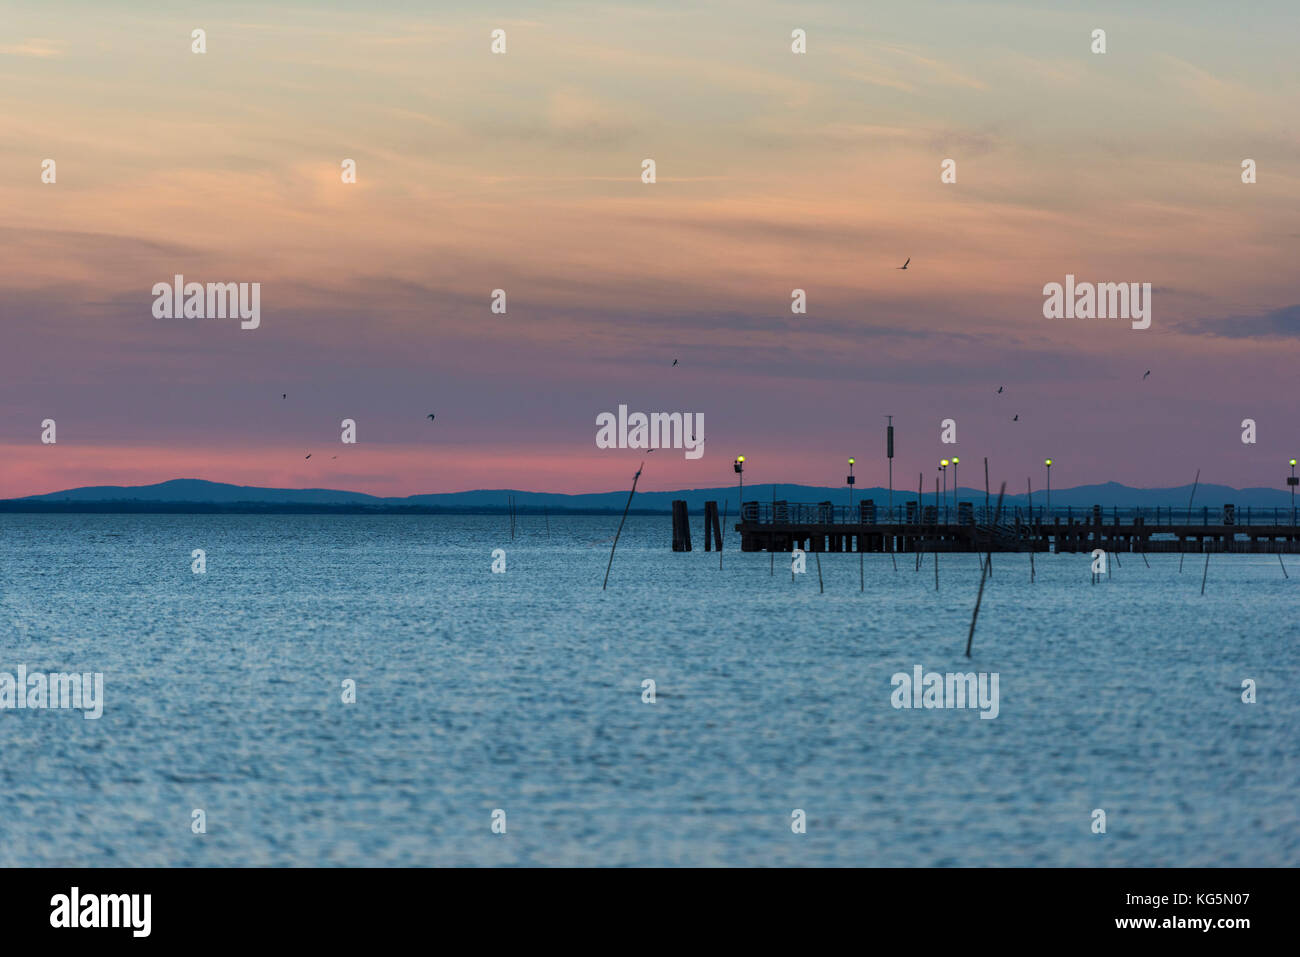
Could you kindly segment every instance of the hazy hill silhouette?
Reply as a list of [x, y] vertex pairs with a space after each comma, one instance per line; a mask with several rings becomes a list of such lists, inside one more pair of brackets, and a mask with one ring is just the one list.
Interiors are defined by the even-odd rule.
[[[508, 489], [487, 489], [396, 497], [381, 497], [347, 490], [262, 488], [191, 479], [177, 479], [151, 485], [84, 487], [1, 501], [3, 511], [48, 511], [148, 511], [153, 506], [166, 506], [165, 511], [184, 511], [186, 505], [202, 511], [241, 510], [272, 511], [281, 507], [296, 512], [315, 507], [369, 511], [505, 511], [507, 496], [514, 496], [517, 509], [531, 511], [620, 512], [627, 500], [627, 489], [573, 495]], [[1112, 482], [1052, 490], [1052, 506], [1187, 507], [1191, 485], [1160, 489], [1140, 489]], [[1194, 508], [1207, 506], [1214, 510], [1226, 502], [1242, 508], [1290, 508], [1288, 490], [1263, 488], [1235, 489], [1227, 486], [1201, 483], [1196, 490]], [[737, 488], [733, 486], [665, 491], [638, 491], [633, 503], [634, 511], [671, 511], [671, 501], [683, 498], [691, 509], [702, 508], [705, 501], [715, 500], [736, 512]], [[828, 501], [845, 506], [849, 501], [847, 487], [822, 487], [793, 484], [746, 484], [744, 492], [745, 501], [769, 502], [774, 498], [805, 503]], [[889, 500], [888, 489], [859, 487], [854, 490], [853, 502], [870, 499], [882, 508]], [[956, 499], [983, 505], [985, 490], [962, 487]], [[916, 498], [915, 490], [895, 489], [892, 497], [896, 506]], [[1025, 494], [1006, 496], [1006, 506], [1026, 505]], [[1045, 493], [1034, 491], [1034, 506], [1046, 504]], [[934, 492], [924, 495], [926, 503], [934, 502]]]

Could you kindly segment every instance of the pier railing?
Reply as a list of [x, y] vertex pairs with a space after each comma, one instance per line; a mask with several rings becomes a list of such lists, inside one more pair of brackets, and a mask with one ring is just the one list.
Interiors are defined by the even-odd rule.
[[[769, 525], [971, 525], [990, 526], [997, 506], [967, 501], [945, 504], [913, 500], [894, 503], [893, 509], [870, 500], [848, 504], [744, 501], [741, 510], [741, 522]], [[1247, 507], [1243, 509], [1228, 504], [1219, 506], [1168, 507], [1164, 506], [1126, 507], [1082, 507], [1004, 506], [999, 525], [1009, 528], [1026, 525], [1081, 524], [1130, 524], [1140, 518], [1145, 525], [1159, 527], [1225, 525], [1244, 527], [1289, 527], [1297, 525], [1297, 515], [1289, 508]]]
[[[1300, 528], [1291, 509], [1223, 506], [1164, 507], [1060, 507], [1004, 505], [998, 514], [996, 505], [965, 501], [900, 499], [892, 508], [880, 507], [870, 498], [852, 505], [830, 502], [744, 501], [735, 531], [740, 534], [742, 551], [918, 551], [1029, 551], [1076, 552], [1106, 551], [1300, 553]], [[674, 502], [674, 550], [690, 551], [689, 524], [685, 501]], [[711, 529], [718, 542], [722, 540], [716, 502], [705, 502], [706, 551]]]

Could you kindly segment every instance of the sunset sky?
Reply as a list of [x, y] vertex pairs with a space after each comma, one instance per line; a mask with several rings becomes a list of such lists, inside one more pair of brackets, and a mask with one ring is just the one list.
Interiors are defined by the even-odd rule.
[[[1285, 460], [1300, 453], [1300, 59], [1300, 4], [988, 3], [371, 3], [6, 3], [0, 27], [0, 496], [191, 477], [253, 485], [342, 488], [387, 495], [508, 487], [571, 493], [626, 488], [643, 454], [595, 448], [596, 415], [618, 409], [703, 413], [706, 454], [656, 451], [640, 480], [646, 490], [729, 485], [734, 455], [747, 455], [746, 482], [839, 484], [854, 454], [860, 485], [884, 484], [884, 414], [895, 415], [900, 488], [943, 456], [990, 457], [992, 477], [1018, 491], [1051, 455], [1054, 487], [1112, 480], [1148, 487], [1202, 482], [1284, 487]], [[261, 282], [261, 328], [244, 332], [234, 320], [154, 319], [152, 286], [178, 273], [195, 282]], [[1043, 287], [1072, 273], [1081, 281], [1152, 283], [1153, 324], [1043, 318]], [[341, 419], [357, 420], [358, 445], [339, 443]], [[791, 289], [807, 290], [808, 315], [790, 314]], [[942, 419], [957, 420], [958, 445], [940, 444]], [[507, 315], [489, 312], [492, 289], [507, 290]], [[790, 52], [792, 29], [807, 30], [808, 54]], [[1257, 420], [1258, 444], [1241, 443], [1242, 419]], [[505, 29], [508, 53], [490, 54], [490, 32]], [[340, 182], [342, 159], [356, 159], [358, 183]], [[57, 445], [40, 443], [45, 418], [57, 420]], [[207, 30], [207, 53], [191, 53], [192, 29]], [[1090, 53], [1093, 29], [1106, 30], [1108, 53]], [[956, 160], [957, 183], [939, 182], [943, 159]], [[658, 182], [641, 183], [642, 159], [656, 160]], [[1257, 161], [1258, 183], [1241, 183], [1244, 158]], [[57, 183], [40, 182], [45, 158], [57, 161]]]

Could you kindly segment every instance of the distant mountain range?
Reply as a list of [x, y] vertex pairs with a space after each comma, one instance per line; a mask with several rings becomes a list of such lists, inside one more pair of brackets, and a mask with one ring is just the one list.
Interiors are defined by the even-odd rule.
[[[0, 512], [155, 512], [500, 513], [507, 510], [507, 497], [513, 496], [519, 512], [620, 513], [627, 502], [628, 490], [573, 495], [501, 489], [391, 497], [381, 497], [344, 490], [259, 488], [191, 479], [177, 479], [152, 485], [86, 487], [0, 501]], [[1189, 485], [1160, 489], [1141, 489], [1112, 482], [1052, 490], [1052, 506], [1186, 507], [1193, 488]], [[691, 510], [702, 508], [705, 501], [714, 500], [735, 514], [738, 499], [735, 485], [717, 488], [638, 492], [632, 503], [634, 513], [669, 513], [672, 500], [685, 500]], [[1264, 488], [1235, 489], [1224, 485], [1202, 484], [1197, 487], [1194, 505], [1216, 507], [1229, 502], [1241, 508], [1290, 508], [1289, 490]], [[829, 501], [841, 506], [848, 503], [848, 487], [830, 488], [791, 484], [745, 486], [744, 500], [770, 502], [773, 498], [802, 503]], [[855, 488], [854, 501], [870, 498], [883, 507], [889, 500], [889, 491], [882, 488]], [[982, 505], [985, 492], [981, 489], [961, 488], [956, 498]], [[895, 488], [892, 499], [896, 505], [915, 499], [917, 493]], [[1006, 496], [1006, 506], [1026, 505], [1025, 494]], [[1034, 503], [1037, 508], [1047, 503], [1044, 493], [1034, 492]], [[924, 499], [932, 503], [935, 494], [929, 490]]]

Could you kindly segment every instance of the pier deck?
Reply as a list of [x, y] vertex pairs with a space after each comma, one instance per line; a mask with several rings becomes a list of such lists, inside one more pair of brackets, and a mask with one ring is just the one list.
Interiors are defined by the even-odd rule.
[[891, 517], [868, 500], [850, 509], [825, 503], [809, 504], [745, 502], [735, 530], [740, 534], [742, 551], [791, 551], [796, 547], [811, 552], [901, 552], [930, 551], [953, 552], [1090, 552], [1098, 547], [1108, 552], [1179, 553], [1300, 553], [1300, 529], [1289, 509], [1239, 510], [1227, 505], [1221, 508], [1161, 509], [1074, 508], [1046, 510], [1005, 509], [996, 526], [985, 510], [965, 501], [953, 508], [931, 505], [918, 508], [915, 500], [895, 509]]

